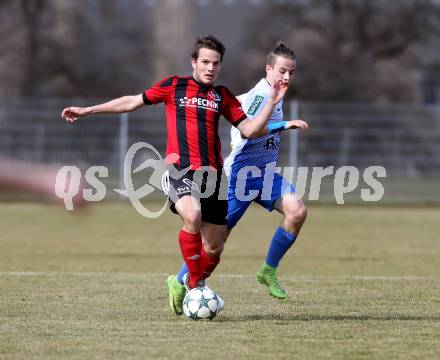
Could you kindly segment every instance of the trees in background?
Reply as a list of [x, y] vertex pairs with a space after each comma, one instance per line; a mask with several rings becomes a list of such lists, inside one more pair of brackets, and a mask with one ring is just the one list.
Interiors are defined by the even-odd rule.
[[296, 93], [301, 99], [323, 101], [414, 101], [423, 100], [423, 96], [419, 93], [421, 77], [434, 76], [440, 65], [440, 54], [437, 47], [440, 42], [440, 7], [432, 1], [426, 0], [387, 1], [379, 0], [364, 1], [352, 0], [308, 0], [268, 6], [266, 10], [252, 20], [246, 44], [254, 58], [259, 57], [259, 61], [252, 61], [250, 66], [243, 75], [241, 81], [248, 82], [255, 78], [255, 72], [259, 70], [265, 54], [276, 41], [282, 39], [294, 48], [297, 53], [298, 68]]
[[20, 0], [3, 0], [0, 4], [0, 77], [1, 81], [0, 96], [76, 96], [81, 97], [116, 96], [128, 91], [141, 90], [146, 86], [145, 81], [151, 79], [147, 66], [150, 62], [151, 44], [151, 27], [144, 10], [142, 2], [133, 1], [129, 4], [121, 2], [92, 1]]
[[[440, 6], [433, 0], [372, 1], [349, 0], [315, 0], [251, 2], [244, 1], [228, 2], [228, 19], [214, 19], [225, 24], [221, 38], [228, 47], [239, 42], [237, 34], [227, 28], [228, 23], [243, 22], [241, 29], [247, 34], [240, 50], [227, 53], [227, 65], [222, 77], [232, 89], [238, 92], [246, 90], [263, 75], [265, 55], [277, 40], [283, 40], [295, 49], [298, 59], [297, 86], [291, 91], [304, 100], [331, 101], [440, 101], [440, 55], [438, 49], [440, 33]], [[171, 73], [190, 72], [188, 47], [194, 34], [209, 34], [210, 29], [198, 27], [198, 19], [215, 18], [207, 1], [205, 7], [195, 0], [181, 1], [141, 1], [135, 0], [113, 1], [1, 0], [0, 8], [0, 96], [47, 96], [110, 97], [141, 90], [154, 81]], [[244, 22], [240, 17], [238, 9], [256, 14], [251, 22]]]

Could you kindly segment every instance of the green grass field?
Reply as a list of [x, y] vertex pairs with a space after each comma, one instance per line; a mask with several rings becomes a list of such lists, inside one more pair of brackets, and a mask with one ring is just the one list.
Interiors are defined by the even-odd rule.
[[220, 265], [208, 284], [225, 299], [226, 307], [212, 322], [195, 322], [172, 315], [168, 307], [165, 281], [167, 274], [178, 270], [180, 259], [176, 236], [180, 223], [177, 217], [167, 212], [161, 218], [153, 220], [144, 219], [129, 205], [121, 203], [104, 203], [77, 215], [72, 215], [57, 207], [26, 203], [8, 204], [2, 203], [0, 210], [0, 359], [139, 359], [158, 358], [211, 359], [440, 359], [440, 212], [438, 208], [312, 206], [303, 233], [280, 267], [280, 277], [290, 296], [287, 301], [278, 301], [268, 296], [264, 287], [256, 283], [254, 275], [264, 256], [267, 244], [280, 219], [277, 214], [268, 214], [259, 207], [252, 207], [229, 240]]

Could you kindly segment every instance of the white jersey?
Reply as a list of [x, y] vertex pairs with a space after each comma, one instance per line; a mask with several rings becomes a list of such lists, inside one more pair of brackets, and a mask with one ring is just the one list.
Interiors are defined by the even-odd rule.
[[[280, 143], [280, 132], [275, 133], [252, 139], [242, 139], [240, 131], [236, 128], [232, 126], [231, 133], [231, 152], [225, 160], [224, 165], [226, 173], [229, 177], [237, 175], [237, 173], [243, 166], [255, 166], [262, 169], [269, 163], [277, 161], [279, 153]], [[255, 87], [248, 92], [240, 97], [242, 104], [242, 109], [250, 119], [255, 118], [262, 110], [268, 101], [270, 95], [271, 87], [267, 80], [263, 78], [257, 83]], [[267, 123], [283, 121], [282, 99], [276, 106]]]

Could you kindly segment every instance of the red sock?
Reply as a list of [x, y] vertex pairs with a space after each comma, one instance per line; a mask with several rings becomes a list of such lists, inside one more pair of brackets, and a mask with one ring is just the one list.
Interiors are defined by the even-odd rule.
[[201, 275], [202, 279], [205, 279], [209, 277], [219, 263], [220, 261], [220, 257], [212, 257], [208, 255], [205, 251], [203, 245], [201, 248]]
[[202, 241], [200, 233], [195, 234], [189, 233], [182, 229], [179, 234], [179, 243], [184, 260], [188, 268], [189, 276], [189, 285], [191, 289], [197, 286], [197, 281], [201, 279], [200, 275], [201, 273], [201, 255]]

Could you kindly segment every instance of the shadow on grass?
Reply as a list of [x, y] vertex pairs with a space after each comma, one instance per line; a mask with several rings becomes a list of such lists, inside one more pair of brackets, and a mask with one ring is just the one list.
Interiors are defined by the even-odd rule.
[[292, 315], [277, 315], [273, 314], [261, 315], [250, 314], [233, 317], [225, 316], [219, 316], [215, 321], [220, 322], [254, 321], [274, 321], [279, 322], [302, 321], [433, 321], [435, 322], [440, 321], [440, 316], [428, 316], [430, 315], [423, 316], [403, 314], [379, 315], [342, 315], [344, 314], [326, 315], [298, 314]]

